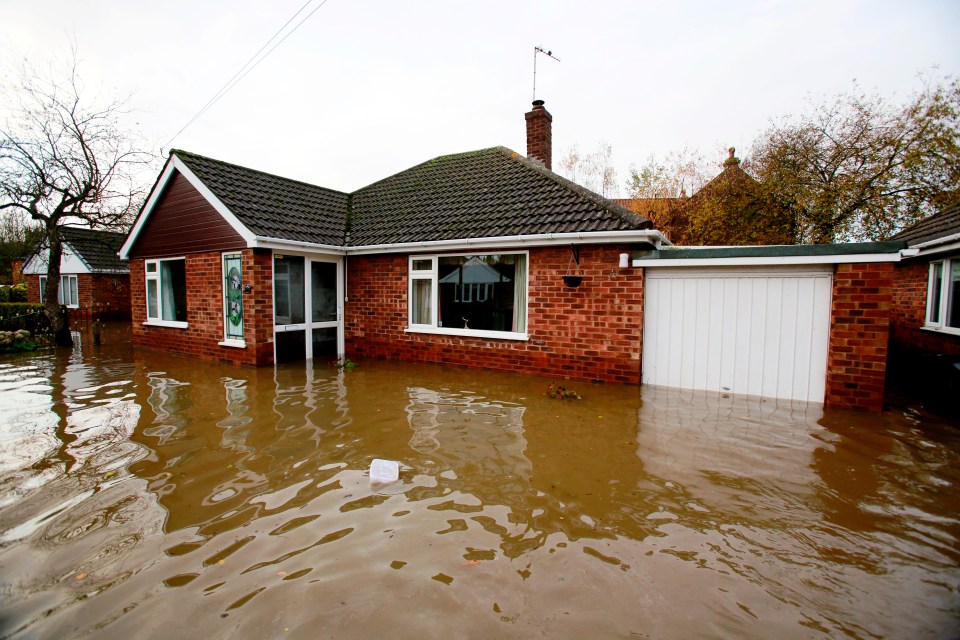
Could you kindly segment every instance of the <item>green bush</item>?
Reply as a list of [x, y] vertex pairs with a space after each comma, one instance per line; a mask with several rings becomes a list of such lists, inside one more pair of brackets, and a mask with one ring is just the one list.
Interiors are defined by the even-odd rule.
[[21, 282], [11, 288], [9, 294], [9, 302], [16, 302], [27, 303], [27, 286], [26, 282]]
[[0, 285], [0, 303], [5, 303], [9, 302], [10, 295], [12, 287]]

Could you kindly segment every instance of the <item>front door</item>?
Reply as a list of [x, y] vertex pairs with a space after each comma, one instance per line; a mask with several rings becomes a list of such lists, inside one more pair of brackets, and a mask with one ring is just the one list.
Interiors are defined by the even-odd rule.
[[279, 363], [307, 359], [337, 359], [343, 353], [342, 316], [340, 278], [341, 261], [337, 256], [314, 256], [302, 254], [274, 253], [274, 315], [275, 361]]

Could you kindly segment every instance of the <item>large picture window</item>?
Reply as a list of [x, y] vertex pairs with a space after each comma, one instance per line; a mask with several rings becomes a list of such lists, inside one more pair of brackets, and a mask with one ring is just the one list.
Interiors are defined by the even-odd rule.
[[927, 299], [926, 327], [960, 334], [960, 258], [953, 258], [930, 263], [929, 271]]
[[410, 261], [409, 300], [409, 330], [517, 339], [526, 338], [527, 286], [527, 253], [504, 253], [427, 256], [411, 256]]
[[159, 260], [149, 260], [145, 262], [147, 309], [147, 320], [152, 323], [183, 327], [187, 326], [185, 258]]
[[[58, 303], [69, 307], [76, 308], [79, 306], [78, 288], [78, 277], [75, 275], [62, 275], [60, 278], [60, 286], [58, 292]], [[40, 301], [43, 302], [46, 288], [47, 276], [39, 276]]]

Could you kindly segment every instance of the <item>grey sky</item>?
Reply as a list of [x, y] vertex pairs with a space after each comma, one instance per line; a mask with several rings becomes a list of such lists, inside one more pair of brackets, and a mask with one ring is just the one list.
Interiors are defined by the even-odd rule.
[[[770, 118], [802, 110], [804, 96], [830, 95], [850, 87], [851, 79], [887, 95], [905, 95], [920, 85], [916, 73], [939, 65], [939, 73], [960, 75], [960, 3], [955, 0], [907, 2], [828, 0], [735, 2], [566, 2], [330, 0], [213, 108], [173, 142], [175, 147], [337, 189], [353, 190], [436, 156], [498, 145], [525, 152], [524, 113], [531, 103], [533, 46], [551, 49], [561, 62], [539, 58], [537, 93], [554, 116], [554, 160], [573, 144], [592, 152], [602, 140], [611, 143], [621, 185], [630, 164], [686, 146], [711, 151], [732, 145], [745, 149]], [[82, 73], [91, 85], [132, 96], [143, 133], [159, 147], [175, 133], [306, 0], [141, 2], [6, 0], [0, 1], [0, 50], [6, 72], [19, 55], [41, 63], [53, 53], [66, 54], [68, 36], [75, 37], [83, 60]]]

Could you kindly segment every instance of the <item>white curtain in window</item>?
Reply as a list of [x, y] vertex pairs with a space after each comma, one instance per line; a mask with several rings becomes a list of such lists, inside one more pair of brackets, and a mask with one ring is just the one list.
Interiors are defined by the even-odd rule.
[[161, 290], [162, 312], [162, 319], [167, 320], [176, 320], [176, 307], [173, 277], [170, 260], [159, 263], [161, 264]]
[[427, 279], [415, 279], [413, 282], [413, 317], [412, 322], [415, 324], [431, 324], [431, 313], [432, 281]]
[[522, 333], [526, 331], [526, 316], [527, 284], [525, 259], [522, 255], [516, 258], [514, 281], [514, 296], [513, 331]]

